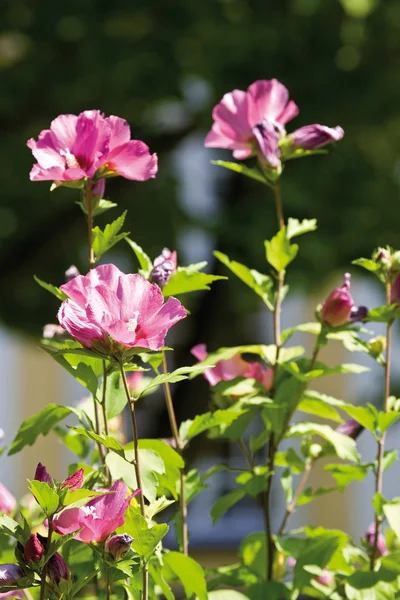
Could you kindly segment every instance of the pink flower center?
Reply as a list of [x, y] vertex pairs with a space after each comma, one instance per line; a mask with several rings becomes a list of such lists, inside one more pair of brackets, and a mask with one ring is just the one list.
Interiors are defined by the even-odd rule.
[[139, 311], [135, 311], [133, 314], [133, 317], [128, 320], [127, 325], [128, 330], [133, 331], [131, 332], [135, 333], [138, 325], [138, 321]]
[[66, 147], [65, 150], [60, 150], [60, 155], [64, 158], [66, 167], [69, 168], [81, 168], [79, 163], [76, 157], [70, 152], [69, 148]]

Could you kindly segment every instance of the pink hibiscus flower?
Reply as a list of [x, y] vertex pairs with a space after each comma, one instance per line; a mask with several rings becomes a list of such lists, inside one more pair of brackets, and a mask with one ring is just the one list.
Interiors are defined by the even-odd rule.
[[[259, 80], [250, 85], [246, 92], [241, 90], [235, 90], [224, 95], [221, 101], [213, 110], [213, 125], [205, 140], [205, 147], [231, 149], [236, 160], [246, 159], [257, 151], [261, 164], [265, 167], [276, 169], [280, 166], [281, 151], [279, 145], [286, 135], [284, 126], [299, 113], [298, 106], [289, 97], [289, 93], [286, 87], [276, 79], [270, 80]], [[295, 131], [288, 138], [288, 147], [309, 149], [321, 147], [331, 142], [339, 140], [345, 134], [339, 126], [334, 129], [315, 124], [307, 126]]]
[[99, 350], [106, 353], [117, 351], [116, 344], [125, 348], [139, 347], [154, 350], [162, 349], [167, 331], [177, 322], [186, 317], [186, 310], [176, 298], [171, 297], [165, 302], [159, 286], [152, 284], [138, 274], [124, 274], [112, 263], [95, 267], [85, 276], [80, 275], [60, 287], [70, 298], [62, 303], [58, 313], [58, 319], [62, 327], [84, 346], [90, 348], [94, 346]]
[[0, 483], [0, 514], [3, 513], [10, 514], [16, 509], [17, 503], [15, 497], [11, 493], [4, 485]]
[[82, 528], [74, 538], [86, 543], [95, 542], [102, 542], [119, 527], [123, 525], [125, 518], [125, 512], [130, 503], [131, 498], [141, 492], [138, 490], [129, 495], [127, 485], [121, 481], [116, 481], [110, 489], [104, 491], [115, 492], [98, 496], [88, 502], [85, 506], [78, 508], [68, 508], [57, 514], [53, 521], [53, 526], [56, 532], [64, 535], [75, 531]]
[[[229, 381], [238, 377], [243, 377], [252, 378], [263, 384], [266, 390], [270, 390], [273, 382], [273, 372], [271, 368], [263, 368], [259, 362], [250, 363], [241, 358], [241, 354], [237, 354], [230, 359], [220, 361], [213, 367], [206, 370], [203, 375], [212, 387], [221, 381]], [[192, 348], [191, 352], [198, 360], [202, 361], [206, 359], [208, 354], [205, 344], [199, 344]]]
[[32, 181], [50, 180], [60, 182], [80, 180], [84, 178], [105, 177], [120, 175], [128, 179], [142, 181], [155, 177], [157, 170], [157, 155], [149, 153], [147, 145], [138, 140], [131, 140], [130, 127], [124, 119], [114, 116], [106, 117], [98, 110], [87, 110], [77, 116], [71, 114], [61, 115], [52, 121], [50, 129], [41, 131], [37, 142], [32, 138], [27, 143], [37, 161], [31, 170], [30, 177]]

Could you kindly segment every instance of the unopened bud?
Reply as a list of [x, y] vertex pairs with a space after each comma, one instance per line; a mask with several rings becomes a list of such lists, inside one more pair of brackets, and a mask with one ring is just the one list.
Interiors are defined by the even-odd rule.
[[34, 479], [35, 480], [46, 483], [52, 487], [53, 483], [52, 479], [47, 471], [46, 467], [40, 463], [38, 463], [35, 474]]
[[111, 555], [114, 560], [118, 560], [124, 557], [130, 549], [133, 539], [130, 535], [126, 534], [122, 534], [118, 535], [114, 535], [105, 542], [105, 550], [107, 554]]
[[395, 251], [392, 256], [391, 262], [392, 268], [392, 272], [399, 272], [400, 270], [400, 251]]
[[364, 306], [360, 306], [358, 307], [352, 307], [349, 320], [353, 322], [360, 321], [366, 318], [368, 314], [368, 308]]
[[69, 579], [69, 571], [68, 567], [66, 563], [60, 554], [57, 551], [49, 560], [47, 564], [47, 573], [49, 577], [53, 581], [58, 584], [60, 581], [60, 579]]
[[368, 344], [369, 351], [375, 356], [377, 356], [381, 355], [384, 351], [386, 347], [386, 338], [383, 336], [378, 336], [376, 337], [371, 339]]
[[[386, 555], [388, 552], [385, 539], [382, 533], [379, 533], [377, 538], [376, 553], [375, 558], [377, 558]], [[376, 524], [372, 523], [367, 530], [365, 537], [367, 543], [373, 550], [375, 542]]]
[[350, 286], [350, 274], [346, 273], [344, 277], [344, 284], [339, 288], [335, 288], [329, 295], [323, 304], [320, 315], [323, 322], [332, 327], [340, 326], [346, 323], [350, 319], [351, 311], [354, 306], [354, 302], [349, 292]]
[[32, 534], [29, 538], [25, 546], [24, 551], [24, 557], [27, 562], [33, 561], [34, 562], [39, 562], [44, 555], [45, 551], [43, 545], [36, 534]]
[[154, 261], [154, 265], [149, 277], [149, 281], [158, 285], [161, 287], [165, 286], [172, 274], [176, 272], [177, 266], [177, 252], [175, 251], [171, 252], [168, 248], [164, 248], [160, 256], [157, 257]]
[[340, 433], [349, 437], [355, 440], [357, 439], [364, 429], [365, 428], [354, 419], [349, 419], [341, 424], [336, 428], [336, 432]]
[[373, 258], [376, 262], [389, 267], [391, 264], [391, 256], [388, 250], [384, 248], [379, 247], [376, 251], [373, 256]]
[[66, 479], [65, 480], [61, 485], [61, 489], [68, 487], [70, 491], [72, 491], [77, 490], [81, 488], [83, 484], [84, 474], [84, 470], [85, 469], [81, 468]]
[[316, 581], [321, 584], [327, 586], [332, 586], [334, 582], [334, 576], [326, 570], [328, 569], [323, 569], [322, 573], [319, 576], [315, 577], [315, 581]]
[[76, 266], [75, 265], [71, 265], [65, 272], [65, 282], [67, 283], [76, 277], [80, 275], [80, 273]]
[[18, 582], [24, 575], [23, 571], [22, 571], [21, 567], [15, 564], [0, 564], [0, 587], [7, 587], [12, 586], [18, 584]]
[[54, 324], [46, 324], [43, 329], [42, 337], [46, 339], [64, 339], [66, 336], [66, 332], [60, 325]]
[[320, 455], [322, 451], [322, 447], [320, 444], [316, 443], [312, 443], [309, 448], [309, 456], [313, 458], [318, 458]]
[[393, 303], [397, 303], [400, 307], [400, 274], [398, 275], [397, 275], [392, 287], [391, 294], [391, 302]]
[[301, 148], [305, 150], [310, 150], [320, 148], [343, 138], [344, 134], [344, 130], [339, 126], [332, 128], [317, 124], [305, 126], [294, 131], [289, 137], [292, 141], [293, 146], [296, 148]]

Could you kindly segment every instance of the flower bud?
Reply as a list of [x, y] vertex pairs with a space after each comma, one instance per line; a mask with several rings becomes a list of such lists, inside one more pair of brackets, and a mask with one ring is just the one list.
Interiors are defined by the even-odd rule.
[[342, 139], [344, 135], [344, 131], [341, 127], [337, 126], [333, 128], [317, 124], [313, 124], [311, 125], [305, 126], [294, 131], [289, 137], [291, 139], [292, 143], [295, 148], [301, 148], [305, 150], [311, 150], [323, 147], [328, 144]]
[[397, 275], [392, 287], [391, 294], [391, 302], [393, 303], [397, 303], [400, 307], [400, 274], [398, 275]]
[[108, 539], [105, 543], [105, 552], [110, 555], [111, 555], [114, 560], [118, 560], [123, 558], [129, 550], [131, 546], [133, 539], [130, 535], [126, 534], [121, 534], [119, 535], [115, 535]]
[[336, 428], [336, 432], [340, 433], [349, 437], [355, 441], [365, 428], [354, 419], [349, 419], [341, 424]]
[[42, 337], [46, 339], [65, 339], [66, 335], [66, 333], [64, 329], [59, 325], [55, 324], [46, 324], [43, 329]]
[[35, 474], [34, 479], [35, 480], [46, 483], [52, 487], [53, 483], [52, 479], [47, 471], [46, 467], [40, 463], [38, 463]]
[[47, 564], [47, 573], [49, 577], [53, 581], [58, 584], [60, 581], [60, 579], [69, 579], [69, 571], [68, 567], [66, 563], [60, 554], [57, 551], [49, 560]]
[[353, 322], [358, 321], [360, 321], [366, 318], [368, 314], [368, 308], [364, 306], [360, 306], [358, 307], [354, 307], [351, 309], [350, 316], [349, 320]]
[[83, 484], [84, 474], [84, 470], [85, 469], [81, 468], [66, 479], [65, 480], [61, 485], [61, 489], [68, 487], [70, 491], [72, 491], [77, 490], [81, 488]]
[[65, 281], [66, 283], [72, 280], [76, 277], [80, 275], [80, 273], [76, 266], [75, 265], [71, 265], [65, 272]]
[[344, 277], [344, 284], [339, 288], [335, 288], [329, 295], [323, 304], [320, 315], [323, 322], [332, 327], [336, 327], [345, 324], [350, 318], [352, 308], [354, 307], [354, 302], [349, 292], [350, 286], [350, 274], [346, 273]]
[[16, 500], [9, 490], [2, 484], [0, 482], [0, 514], [3, 513], [9, 514], [13, 512], [16, 508], [17, 504]]
[[371, 338], [368, 344], [369, 351], [375, 356], [377, 356], [381, 355], [384, 351], [386, 347], [386, 338], [383, 336], [378, 336], [374, 338]]
[[22, 571], [21, 567], [15, 564], [0, 564], [0, 588], [5, 587], [12, 586], [18, 584], [18, 582], [24, 575], [23, 571]]
[[99, 180], [93, 184], [92, 189], [92, 193], [95, 204], [99, 202], [104, 196], [106, 181], [105, 183], [105, 179], [101, 179]]
[[177, 266], [177, 252], [175, 251], [171, 252], [168, 248], [164, 248], [160, 256], [157, 257], [154, 261], [154, 265], [149, 277], [149, 281], [158, 285], [161, 287], [165, 286], [172, 274], [176, 272]]
[[[385, 538], [382, 533], [379, 533], [377, 541], [376, 552], [375, 558], [378, 558], [387, 554], [388, 552], [386, 544]], [[368, 528], [365, 536], [365, 540], [372, 550], [374, 548], [376, 525], [374, 521]]]
[[330, 573], [324, 567], [323, 571], [320, 576], [315, 577], [315, 581], [316, 581], [321, 584], [327, 586], [332, 586], [334, 582], [334, 576]]
[[390, 266], [391, 264], [391, 257], [389, 252], [387, 249], [379, 247], [373, 254], [373, 258], [375, 262], [380, 263], [385, 266]]
[[25, 546], [24, 551], [24, 557], [27, 562], [33, 561], [34, 562], [39, 562], [45, 553], [44, 547], [36, 534], [32, 534], [29, 538]]

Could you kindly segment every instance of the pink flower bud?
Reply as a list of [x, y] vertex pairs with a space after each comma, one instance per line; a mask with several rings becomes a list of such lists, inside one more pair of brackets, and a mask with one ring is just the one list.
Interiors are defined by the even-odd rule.
[[105, 179], [101, 179], [99, 180], [93, 184], [92, 189], [92, 194], [95, 201], [97, 201], [101, 200], [104, 196], [105, 188]]
[[69, 579], [69, 571], [68, 567], [66, 563], [60, 554], [57, 551], [49, 560], [47, 564], [47, 573], [49, 577], [53, 581], [58, 584], [60, 581], [60, 579]]
[[40, 463], [38, 463], [35, 474], [34, 479], [35, 480], [40, 481], [46, 483], [52, 487], [53, 483], [52, 479], [47, 471], [46, 467]]
[[[388, 552], [386, 544], [385, 538], [382, 533], [379, 533], [377, 541], [376, 552], [376, 558], [386, 555]], [[374, 521], [368, 528], [365, 537], [367, 543], [372, 549], [374, 548], [376, 525]]]
[[345, 422], [339, 425], [336, 429], [337, 432], [347, 436], [355, 440], [357, 439], [364, 429], [365, 428], [354, 419], [350, 419]]
[[327, 569], [323, 569], [323, 573], [315, 578], [315, 582], [316, 581], [321, 584], [327, 586], [332, 586], [334, 582], [334, 578], [332, 574], [327, 571]]
[[342, 139], [344, 135], [344, 130], [339, 126], [332, 128], [317, 124], [314, 124], [305, 126], [294, 131], [290, 136], [295, 147], [299, 147], [305, 150], [310, 150], [322, 147], [328, 144]]
[[17, 505], [16, 500], [9, 490], [2, 484], [0, 482], [0, 514], [3, 513], [9, 514], [13, 512]]
[[22, 571], [21, 567], [15, 564], [0, 564], [0, 588], [5, 587], [12, 586], [18, 584], [18, 582], [24, 575], [23, 571]]
[[339, 288], [335, 288], [329, 295], [322, 306], [321, 315], [320, 315], [323, 322], [332, 327], [336, 327], [344, 324], [350, 319], [351, 311], [354, 305], [354, 302], [349, 292], [350, 286], [350, 274], [346, 273], [344, 277], [344, 284]]
[[126, 534], [119, 535], [115, 535], [108, 539], [105, 543], [105, 552], [111, 555], [114, 560], [118, 560], [123, 558], [129, 550], [131, 546], [133, 539], [130, 535]]
[[168, 248], [164, 248], [160, 256], [157, 257], [154, 261], [154, 265], [149, 277], [149, 280], [151, 283], [159, 285], [161, 287], [165, 286], [172, 274], [176, 272], [177, 266], [177, 252], [173, 251], [171, 252]]
[[61, 489], [68, 487], [70, 491], [72, 491], [77, 490], [81, 488], [83, 484], [84, 474], [84, 470], [85, 469], [81, 468], [66, 479], [61, 485]]
[[397, 275], [392, 287], [391, 296], [391, 302], [393, 303], [397, 303], [400, 307], [400, 274], [398, 275]]
[[36, 534], [32, 534], [29, 538], [25, 546], [24, 551], [24, 557], [27, 562], [33, 561], [34, 562], [39, 562], [45, 553], [44, 547]]

